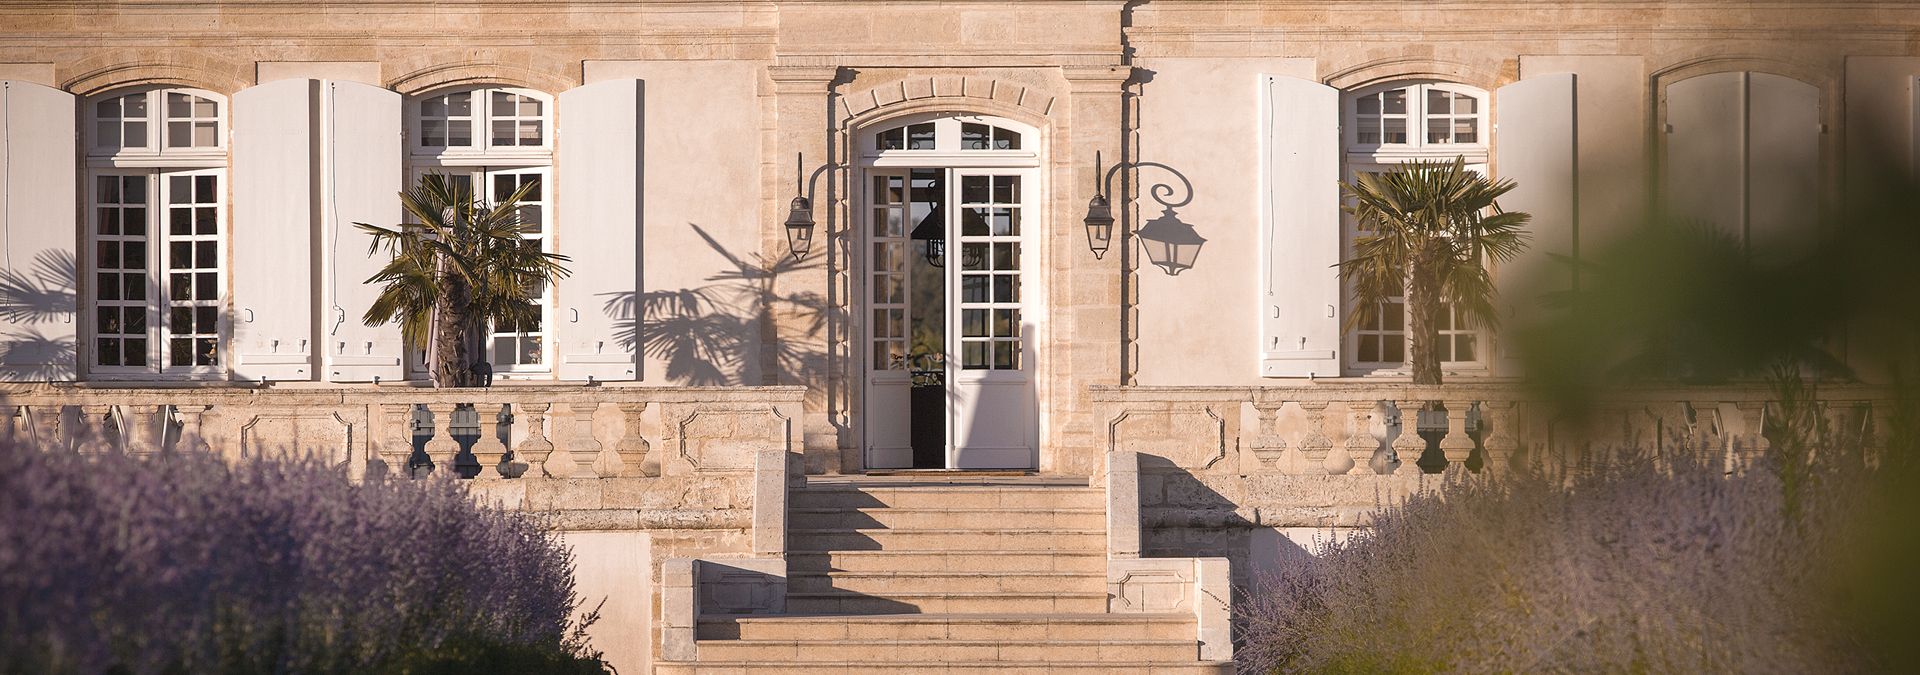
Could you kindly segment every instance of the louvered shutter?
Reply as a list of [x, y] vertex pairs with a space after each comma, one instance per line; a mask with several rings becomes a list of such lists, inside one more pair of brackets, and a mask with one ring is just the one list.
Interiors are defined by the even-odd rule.
[[[1500, 299], [1498, 307], [1510, 336], [1541, 316], [1542, 301], [1547, 294], [1571, 289], [1571, 271], [1566, 262], [1574, 256], [1576, 237], [1576, 76], [1568, 72], [1529, 78], [1500, 88], [1496, 93], [1497, 169], [1501, 178], [1515, 180], [1516, 187], [1499, 201], [1503, 210], [1530, 213], [1530, 245], [1520, 256], [1498, 271]], [[1502, 375], [1519, 374], [1518, 352], [1505, 340], [1501, 340], [1496, 371]]]
[[354, 82], [328, 81], [322, 89], [323, 150], [320, 154], [324, 184], [331, 188], [323, 206], [323, 223], [331, 254], [330, 269], [326, 270], [332, 304], [323, 315], [328, 363], [333, 381], [356, 382], [403, 379], [403, 343], [398, 323], [369, 328], [362, 318], [380, 291], [380, 287], [364, 283], [391, 258], [384, 252], [369, 253], [370, 237], [353, 226], [357, 222], [389, 227], [401, 223], [402, 211], [397, 192], [405, 187], [402, 176], [401, 95], [388, 90]]
[[77, 359], [76, 304], [77, 300], [75, 118], [75, 97], [63, 91], [28, 82], [0, 79], [0, 118], [4, 123], [0, 145], [0, 212], [3, 216], [0, 244], [5, 249], [0, 261], [0, 379], [11, 381], [68, 381], [75, 380]]
[[637, 307], [640, 301], [639, 230], [641, 226], [641, 129], [642, 81], [635, 79], [614, 79], [578, 87], [559, 96], [558, 159], [563, 172], [558, 178], [557, 251], [571, 258], [567, 265], [573, 274], [557, 284], [559, 357], [558, 374], [562, 380], [639, 380]]
[[1340, 259], [1339, 122], [1337, 90], [1315, 82], [1282, 76], [1265, 76], [1262, 83], [1264, 160], [1262, 237], [1261, 374], [1266, 377], [1340, 376], [1340, 325], [1341, 285], [1336, 266]]
[[313, 380], [313, 228], [315, 211], [311, 154], [314, 103], [320, 83], [316, 80], [290, 78], [240, 90], [233, 98], [233, 257], [235, 378], [245, 380]]

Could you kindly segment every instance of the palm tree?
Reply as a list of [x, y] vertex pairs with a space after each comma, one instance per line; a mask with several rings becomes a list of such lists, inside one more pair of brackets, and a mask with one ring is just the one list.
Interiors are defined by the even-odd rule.
[[365, 283], [383, 285], [381, 292], [362, 319], [370, 327], [398, 321], [405, 341], [413, 347], [431, 347], [429, 363], [436, 387], [474, 386], [479, 383], [475, 366], [489, 325], [517, 325], [540, 320], [539, 300], [543, 286], [567, 275], [566, 256], [543, 252], [538, 240], [527, 237], [539, 233], [539, 224], [521, 222], [519, 203], [536, 183], [527, 183], [496, 205], [476, 201], [470, 183], [430, 173], [411, 189], [399, 193], [404, 208], [416, 222], [391, 228], [354, 223], [373, 237], [369, 253], [385, 249], [394, 257]]
[[1353, 257], [1338, 264], [1342, 278], [1352, 285], [1358, 308], [1347, 317], [1346, 330], [1353, 330], [1391, 298], [1404, 295], [1409, 312], [1410, 359], [1414, 384], [1437, 385], [1442, 381], [1437, 318], [1451, 307], [1458, 307], [1473, 325], [1498, 328], [1489, 260], [1497, 264], [1511, 260], [1525, 248], [1527, 234], [1521, 230], [1531, 217], [1527, 213], [1501, 211], [1495, 201], [1516, 186], [1511, 180], [1496, 181], [1466, 168], [1464, 157], [1449, 161], [1411, 161], [1383, 173], [1363, 173], [1342, 188], [1351, 201], [1344, 209], [1358, 220], [1363, 233], [1355, 239]]

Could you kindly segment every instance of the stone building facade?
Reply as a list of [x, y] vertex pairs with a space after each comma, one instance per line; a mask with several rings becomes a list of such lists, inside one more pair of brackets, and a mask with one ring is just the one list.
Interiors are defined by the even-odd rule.
[[[1524, 296], [1566, 285], [1548, 261], [1595, 248], [1658, 202], [1724, 229], [1758, 253], [1801, 245], [1871, 151], [1915, 159], [1920, 9], [1904, 2], [1321, 2], [1268, 0], [291, 2], [275, 0], [32, 1], [0, 5], [3, 260], [0, 364], [25, 431], [82, 430], [101, 419], [162, 446], [228, 407], [234, 448], [251, 448], [242, 429], [317, 429], [354, 472], [450, 433], [454, 401], [421, 398], [422, 358], [393, 328], [362, 325], [377, 261], [352, 223], [402, 223], [397, 191], [427, 172], [466, 177], [482, 201], [534, 182], [526, 213], [575, 272], [546, 291], [537, 325], [495, 327], [487, 346], [503, 395], [463, 403], [585, 406], [566, 431], [517, 407], [502, 445], [573, 437], [572, 468], [543, 473], [554, 480], [670, 481], [677, 469], [626, 467], [677, 442], [685, 476], [700, 473], [700, 439], [746, 434], [792, 454], [795, 477], [916, 468], [1026, 470], [1109, 485], [1115, 456], [1141, 455], [1130, 504], [1147, 531], [1109, 554], [1226, 556], [1240, 584], [1317, 528], [1359, 526], [1382, 486], [1400, 492], [1425, 480], [1388, 451], [1420, 451], [1425, 442], [1399, 431], [1398, 401], [1450, 400], [1439, 446], [1450, 461], [1503, 457], [1547, 434], [1518, 421], [1526, 406], [1502, 385], [1520, 373], [1501, 337], [1460, 323], [1445, 326], [1449, 391], [1406, 387], [1404, 318], [1391, 311], [1343, 333], [1350, 306], [1332, 269], [1352, 237], [1335, 181], [1413, 159], [1462, 157], [1475, 169], [1520, 183], [1504, 206], [1533, 213], [1534, 249], [1502, 275], [1512, 312], [1525, 312]], [[636, 623], [607, 626], [629, 664], [662, 659], [670, 556], [785, 553], [737, 536], [650, 554], [630, 543], [721, 521], [584, 516], [582, 531], [623, 533], [604, 583], [637, 590]], [[1758, 399], [1746, 391], [1673, 391], [1646, 408], [1715, 443], [1758, 436]], [[542, 511], [685, 511], [661, 497], [585, 497], [557, 486], [555, 500], [514, 502]], [[777, 431], [674, 408], [654, 396], [767, 414]], [[1094, 195], [1109, 197], [1117, 223], [1105, 239], [1084, 225]], [[312, 419], [278, 396], [320, 396], [334, 412]], [[1498, 439], [1468, 438], [1466, 408], [1495, 423]], [[800, 241], [783, 224], [797, 214], [815, 224]], [[759, 466], [730, 454], [724, 472]]]

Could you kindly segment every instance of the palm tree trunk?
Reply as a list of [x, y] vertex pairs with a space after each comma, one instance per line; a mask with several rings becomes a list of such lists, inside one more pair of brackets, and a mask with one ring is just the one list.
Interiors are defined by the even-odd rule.
[[1430, 251], [1421, 251], [1412, 261], [1407, 301], [1411, 314], [1409, 322], [1410, 360], [1413, 385], [1442, 385], [1441, 358], [1438, 348], [1438, 315], [1443, 308], [1440, 295], [1440, 280], [1433, 276], [1434, 262]]
[[475, 328], [476, 318], [470, 305], [471, 293], [464, 281], [450, 275], [443, 277], [445, 287], [436, 304], [436, 324], [433, 336], [434, 355], [432, 373], [435, 385], [439, 387], [456, 387], [473, 386], [473, 342], [478, 334]]

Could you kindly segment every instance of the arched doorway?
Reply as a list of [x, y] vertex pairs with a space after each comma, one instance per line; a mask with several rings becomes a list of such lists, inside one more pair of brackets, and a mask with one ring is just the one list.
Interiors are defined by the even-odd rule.
[[867, 469], [1030, 469], [1038, 466], [1033, 317], [1039, 306], [1027, 290], [1037, 287], [1031, 254], [1042, 230], [1041, 141], [1037, 129], [999, 117], [947, 114], [928, 114], [889, 119], [869, 126], [855, 136], [858, 175], [856, 225], [861, 235], [862, 322], [864, 454]]

